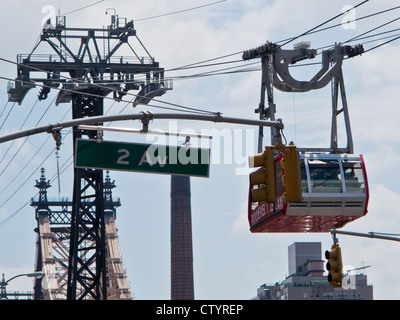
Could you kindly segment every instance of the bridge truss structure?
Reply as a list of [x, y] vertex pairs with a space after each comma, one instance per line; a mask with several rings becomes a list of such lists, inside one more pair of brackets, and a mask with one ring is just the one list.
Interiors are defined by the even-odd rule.
[[[31, 206], [35, 208], [35, 214], [37, 222], [36, 262], [35, 272], [43, 272], [43, 277], [35, 280], [33, 300], [67, 300], [69, 254], [70, 250], [72, 208], [73, 204], [70, 198], [47, 198], [47, 189], [51, 187], [50, 181], [46, 181], [44, 168], [42, 169], [40, 180], [36, 180], [36, 186], [39, 190], [38, 196], [31, 199]], [[122, 205], [119, 198], [113, 199], [112, 190], [115, 186], [115, 182], [110, 180], [108, 172], [104, 182], [104, 213], [106, 246], [105, 244], [107, 300], [130, 300], [134, 299], [124, 266], [115, 223], [116, 217], [116, 208]], [[86, 267], [87, 273], [96, 274], [96, 261], [90, 258], [87, 250], [81, 250], [78, 257]], [[91, 285], [90, 281], [82, 281], [77, 288], [78, 293], [87, 291], [87, 287]], [[91, 237], [86, 235], [87, 246], [94, 245], [96, 241]], [[93, 299], [89, 294], [83, 299]], [[84, 230], [80, 230], [80, 234], [85, 234]]]

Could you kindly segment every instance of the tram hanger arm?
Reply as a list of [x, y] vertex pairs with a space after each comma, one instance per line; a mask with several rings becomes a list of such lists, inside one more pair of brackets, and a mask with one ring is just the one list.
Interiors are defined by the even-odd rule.
[[274, 87], [281, 91], [290, 92], [304, 92], [325, 87], [341, 70], [343, 61], [346, 56], [350, 58], [363, 53], [364, 49], [362, 45], [350, 46], [344, 46], [338, 45], [333, 49], [322, 52], [322, 67], [310, 81], [300, 81], [293, 78], [290, 73], [289, 70], [290, 65], [305, 59], [313, 59], [316, 55], [316, 50], [313, 49], [303, 48], [291, 50], [283, 50], [279, 47], [274, 54], [274, 66], [273, 70], [274, 74], [273, 81]]

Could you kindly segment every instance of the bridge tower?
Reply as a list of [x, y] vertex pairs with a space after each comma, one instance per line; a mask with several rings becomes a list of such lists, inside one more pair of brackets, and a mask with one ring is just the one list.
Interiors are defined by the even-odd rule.
[[[40, 271], [44, 273], [43, 278], [35, 279], [34, 290], [34, 300], [63, 300], [67, 299], [69, 251], [71, 232], [71, 223], [73, 203], [70, 198], [48, 198], [47, 189], [51, 187], [50, 181], [46, 181], [44, 168], [42, 169], [40, 180], [36, 180], [35, 187], [39, 189], [38, 196], [31, 199], [31, 206], [35, 207], [35, 213], [38, 226], [35, 230], [37, 234], [36, 256], [35, 271]], [[116, 214], [116, 208], [121, 205], [119, 198], [113, 199], [112, 190], [115, 186], [108, 173], [104, 182], [104, 197], [106, 241], [105, 240], [107, 300], [132, 300], [133, 296], [124, 268], [115, 224]], [[95, 273], [96, 263], [87, 256], [87, 251], [81, 251], [78, 258], [88, 265], [87, 266], [91, 273]], [[87, 235], [86, 241], [88, 246], [96, 241]], [[85, 283], [78, 286], [78, 291], [83, 291]], [[80, 230], [81, 235], [86, 233]], [[88, 295], [86, 299], [92, 299]]]
[[[133, 22], [112, 14], [110, 26], [103, 28], [70, 28], [66, 26], [66, 16], [58, 16], [54, 24], [50, 19], [43, 27], [40, 40], [30, 54], [19, 54], [17, 58], [17, 78], [9, 83], [8, 88], [9, 101], [21, 103], [28, 91], [36, 86], [40, 86], [39, 100], [46, 99], [51, 89], [59, 89], [56, 104], [72, 102], [72, 119], [103, 115], [104, 98], [111, 92], [115, 100], [119, 100], [131, 90], [139, 90], [135, 100], [131, 99], [134, 107], [139, 104], [146, 104], [154, 97], [163, 95], [167, 90], [172, 89], [172, 83], [164, 79], [164, 71], [149, 53], [137, 36]], [[68, 274], [64, 276], [66, 280], [67, 300], [91, 299], [102, 300], [108, 297], [107, 289], [106, 252], [106, 218], [104, 204], [104, 183], [102, 170], [74, 168], [74, 183], [70, 224], [68, 264]], [[73, 133], [74, 146], [77, 138], [99, 139], [96, 132], [74, 128]], [[48, 43], [53, 54], [37, 54], [38, 48], [42, 43]], [[130, 56], [116, 56], [117, 51], [123, 46], [130, 51]], [[132, 38], [136, 39], [136, 50], [129, 42]], [[81, 260], [81, 252], [85, 252], [85, 260]], [[50, 232], [46, 229], [44, 237], [50, 236]], [[93, 262], [96, 266], [94, 272], [91, 266]], [[138, 50], [142, 51], [145, 56], [140, 56]]]

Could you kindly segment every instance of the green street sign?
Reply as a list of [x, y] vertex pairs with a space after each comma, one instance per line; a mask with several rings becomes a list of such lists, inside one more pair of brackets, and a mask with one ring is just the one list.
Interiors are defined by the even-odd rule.
[[105, 170], [115, 170], [143, 172], [161, 174], [186, 175], [190, 176], [205, 177], [209, 177], [210, 149], [200, 148], [191, 148], [187, 145], [179, 146], [170, 146], [150, 144], [134, 143], [81, 139], [77, 139], [75, 146], [75, 168], [89, 168]]

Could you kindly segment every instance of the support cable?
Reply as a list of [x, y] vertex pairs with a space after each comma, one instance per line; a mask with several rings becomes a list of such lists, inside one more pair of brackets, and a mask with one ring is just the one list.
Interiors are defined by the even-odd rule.
[[[26, 122], [30, 116], [32, 112], [35, 108], [39, 99], [37, 99], [34, 104], [32, 108], [30, 108], [30, 110], [28, 114], [19, 129], [20, 130], [22, 130]], [[7, 150], [4, 154], [1, 160], [0, 159], [0, 164], [2, 163], [4, 159], [7, 155], [9, 151], [13, 145], [15, 141], [14, 139], [10, 144]], [[1, 173], [0, 175], [1, 177]]]
[[[7, 164], [0, 173], [0, 177], [2, 175], [11, 163], [21, 150], [22, 148], [25, 144], [29, 137], [29, 135], [23, 142], [20, 146], [16, 152], [12, 157]], [[53, 104], [55, 100], [55, 98], [54, 98], [40, 118], [36, 123], [35, 126], [37, 126], [43, 118]], [[9, 149], [10, 149], [15, 140], [13, 140], [8, 150], [7, 149], [7, 153]], [[0, 162], [0, 163], [3, 161], [4, 157], [3, 155], [3, 159]], [[37, 102], [38, 101], [36, 101], [35, 106]], [[20, 131], [22, 128], [21, 126]], [[32, 110], [34, 108], [33, 106]], [[25, 125], [25, 122], [24, 123]]]
[[13, 110], [15, 105], [17, 104], [15, 103], [14, 102], [10, 109], [3, 122], [1, 126], [0, 125], [0, 130], [2, 129], [9, 116]]
[[172, 15], [176, 14], [190, 11], [210, 6], [224, 2], [228, 1], [226, 0], [222, 0], [218, 1], [202, 5], [195, 7], [190, 8], [172, 12], [158, 15], [147, 17], [145, 18], [135, 19], [134, 22], [143, 21], [158, 18]]
[[[400, 6], [396, 6], [394, 7], [377, 12], [364, 16], [350, 20], [347, 22], [350, 23], [355, 22], [370, 18], [374, 17], [378, 15], [382, 14], [399, 9], [400, 9]], [[340, 23], [339, 23], [334, 25], [323, 28], [318, 30], [314, 30], [314, 31], [308, 33], [307, 35], [318, 33], [324, 31], [338, 27], [340, 27], [344, 24]], [[276, 42], [279, 43], [285, 41], [291, 40], [293, 38], [289, 38]]]
[[358, 38], [370, 33], [374, 31], [390, 24], [399, 20], [400, 20], [400, 17], [396, 17], [398, 18], [392, 19], [392, 20], [382, 24], [363, 33], [344, 42], [345, 43], [353, 42], [354, 41], [358, 39]]
[[[374, 14], [356, 19], [357, 20], [365, 19], [365, 18], [374, 16], [375, 15], [392, 10], [399, 8], [400, 6], [393, 8], [382, 11]], [[396, 40], [400, 37], [395, 37], [395, 38], [388, 41], [382, 44], [376, 46], [372, 48], [365, 51], [366, 52], [373, 50], [379, 47]], [[205, 62], [210, 61], [221, 58], [223, 57], [218, 57], [220, 58], [211, 59], [201, 62], [191, 64], [190, 66], [194, 68], [194, 66]], [[324, 31], [322, 30], [317, 30], [319, 31], [314, 30], [314, 31], [306, 33], [304, 34], [310, 34], [315, 32]], [[288, 40], [292, 41], [299, 37], [300, 36], [297, 37], [286, 40]], [[230, 56], [238, 53], [234, 53], [234, 54], [223, 56], [224, 57]], [[213, 75], [211, 71], [206, 75]], [[117, 101], [119, 100], [115, 99], [114, 100], [113, 104]], [[219, 74], [223, 74], [221, 73], [215, 73], [215, 75]], [[200, 75], [194, 75], [196, 76], [200, 76], [203, 74], [198, 74]], [[364, 1], [363, 3], [359, 4], [360, 5], [368, 1]], [[312, 28], [314, 29], [318, 28], [318, 25], [316, 28]], [[176, 71], [179, 68], [175, 68]], [[5, 109], [5, 107], [4, 106], [3, 113]], [[7, 116], [10, 114], [11, 110]], [[228, 63], [232, 63], [230, 62], [225, 62]], [[1, 127], [4, 125], [4, 121], [3, 124]], [[187, 68], [189, 67], [185, 67], [183, 68]], [[154, 107], [158, 107], [160, 106], [156, 106]], [[361, 34], [360, 36], [357, 37], [361, 37]], [[203, 66], [198, 66], [201, 67]], [[173, 70], [175, 69], [170, 69]], [[164, 107], [159, 107], [162, 108]]]
[[3, 114], [6, 109], [6, 108], [9, 103], [9, 102], [8, 100], [2, 110], [1, 115], [0, 113], [0, 118], [1, 118]]
[[396, 37], [383, 43], [369, 49], [364, 51], [364, 53], [366, 53], [376, 49], [380, 47], [388, 44], [399, 39], [400, 39], [400, 35]]
[[[281, 45], [278, 46], [281, 47], [282, 47], [295, 40], [299, 38], [309, 34], [313, 31], [330, 22], [348, 13], [350, 10], [351, 9], [348, 10], [343, 12], [331, 18], [320, 24], [297, 36], [292, 38], [285, 42]], [[353, 7], [352, 8], [351, 10], [356, 9], [356, 8], [361, 6], [366, 3], [370, 1], [368, 0], [366, 0], [362, 2]]]

